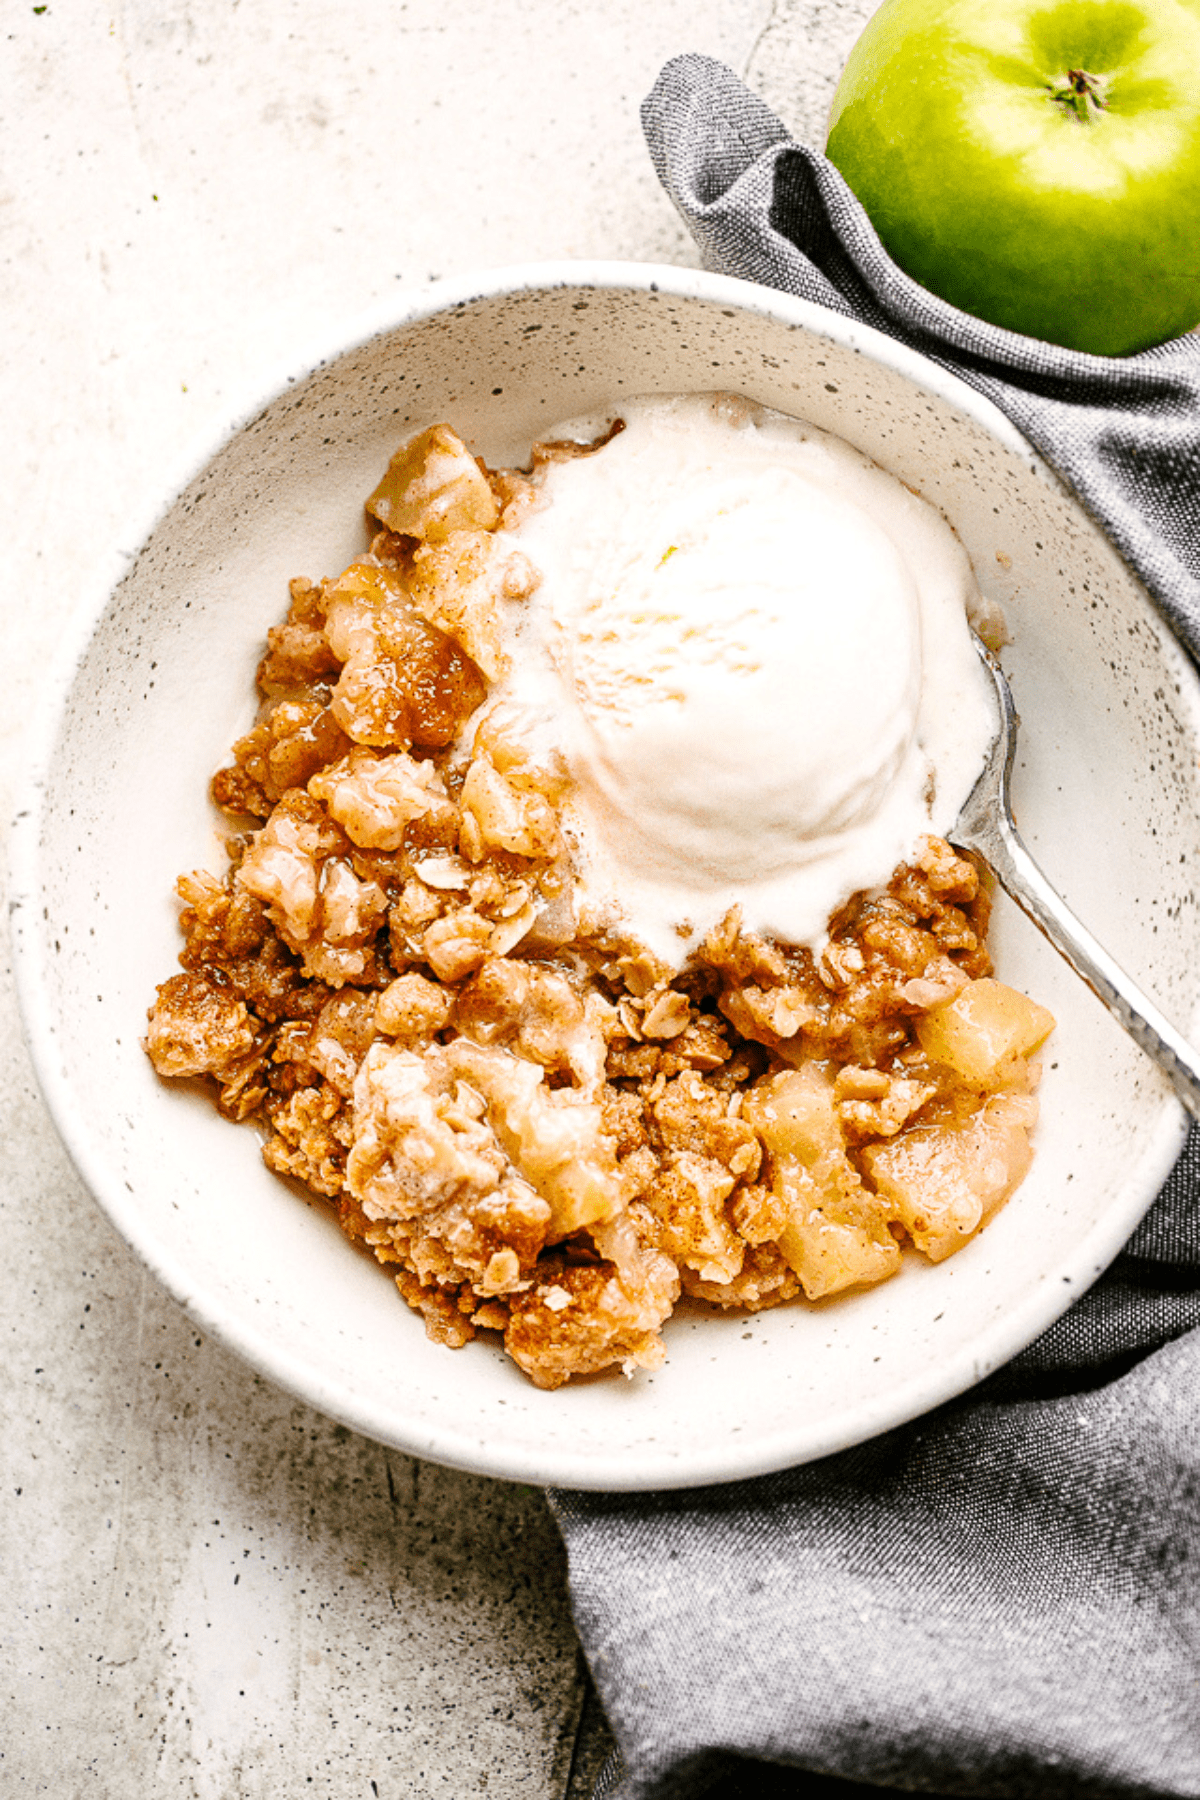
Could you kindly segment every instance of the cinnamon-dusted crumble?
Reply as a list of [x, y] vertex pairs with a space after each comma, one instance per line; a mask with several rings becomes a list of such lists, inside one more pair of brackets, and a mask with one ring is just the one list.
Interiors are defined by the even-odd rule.
[[1029, 1167], [1038, 1049], [1054, 1022], [1046, 1011], [992, 979], [986, 943], [988, 895], [974, 864], [931, 836], [882, 891], [855, 896], [834, 919], [819, 951], [756, 936], [733, 908], [676, 970], [613, 922], [581, 909], [563, 806], [571, 776], [558, 758], [533, 749], [491, 693], [509, 665], [512, 620], [535, 588], [539, 574], [501, 532], [538, 505], [541, 471], [579, 445], [536, 445], [530, 473], [488, 470], [446, 426], [434, 426], [400, 450], [367, 507], [377, 527], [368, 550], [333, 580], [292, 582], [288, 619], [271, 633], [258, 674], [261, 714], [213, 782], [213, 797], [232, 822], [227, 873], [181, 877], [182, 971], [160, 986], [145, 1047], [163, 1076], [206, 1076], [224, 1115], [259, 1126], [267, 1165], [331, 1201], [346, 1232], [372, 1250], [436, 1340], [455, 1347], [492, 1330], [537, 1386], [555, 1388], [573, 1375], [662, 1362], [661, 1328], [682, 1292], [714, 1305], [759, 1310], [803, 1295], [811, 1302], [894, 1274], [908, 1245], [937, 1262], [961, 1246], [1009, 1196]]

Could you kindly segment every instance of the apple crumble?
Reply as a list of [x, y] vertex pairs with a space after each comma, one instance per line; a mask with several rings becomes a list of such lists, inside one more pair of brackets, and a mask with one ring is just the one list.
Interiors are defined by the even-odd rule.
[[212, 781], [213, 798], [229, 820], [227, 871], [181, 877], [182, 968], [159, 988], [145, 1047], [161, 1076], [205, 1078], [223, 1115], [259, 1127], [267, 1166], [330, 1201], [344, 1230], [383, 1263], [434, 1339], [452, 1347], [494, 1331], [522, 1370], [543, 1389], [607, 1368], [655, 1368], [664, 1358], [661, 1329], [682, 1293], [717, 1307], [757, 1310], [803, 1297], [812, 1302], [892, 1276], [908, 1249], [938, 1262], [960, 1248], [1014, 1191], [1030, 1165], [1038, 1050], [1054, 1022], [1046, 1010], [993, 979], [986, 944], [989, 895], [975, 864], [929, 833], [885, 885], [856, 893], [813, 945], [752, 931], [734, 904], [673, 962], [582, 892], [569, 763], [528, 732], [504, 700], [515, 626], [540, 582], [537, 566], [513, 544], [520, 522], [541, 506], [548, 469], [604, 444], [539, 443], [527, 471], [488, 469], [442, 424], [404, 445], [369, 500], [371, 546], [334, 579], [293, 581], [287, 619], [271, 632], [258, 673], [259, 719]]

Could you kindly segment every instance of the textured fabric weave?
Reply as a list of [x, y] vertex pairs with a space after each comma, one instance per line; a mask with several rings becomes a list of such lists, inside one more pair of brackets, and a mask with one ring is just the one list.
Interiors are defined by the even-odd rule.
[[[743, 1756], [889, 1787], [963, 1796], [1200, 1796], [1200, 1136], [1195, 1129], [1163, 1194], [1107, 1275], [1034, 1345], [970, 1395], [909, 1426], [823, 1462], [732, 1486], [654, 1495], [551, 1494], [567, 1547], [577, 1625], [620, 1748], [597, 1791], [610, 1800], [693, 1800]], [[1200, 656], [1200, 340], [1191, 336], [1126, 360], [1088, 357], [987, 326], [936, 299], [893, 265], [841, 175], [820, 155], [792, 141], [776, 117], [721, 64], [690, 55], [666, 66], [642, 113], [658, 173], [712, 269], [782, 289], [878, 327], [956, 373], [999, 405], [1078, 495], [1142, 579], [1191, 653]]]

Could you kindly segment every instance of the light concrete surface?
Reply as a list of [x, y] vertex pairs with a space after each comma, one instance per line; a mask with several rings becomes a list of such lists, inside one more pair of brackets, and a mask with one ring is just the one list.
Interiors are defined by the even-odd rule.
[[[111, 7], [2, 0], [0, 195], [0, 478], [7, 699], [0, 713], [0, 800], [7, 819], [21, 770], [23, 726], [68, 620], [162, 482], [274, 377], [390, 293], [473, 267], [564, 256], [693, 262], [692, 248], [658, 187], [642, 143], [636, 107], [665, 58], [683, 49], [703, 49], [742, 71], [798, 132], [816, 142], [841, 59], [874, 5], [794, 0], [614, 0], [600, 8], [547, 0], [126, 0]], [[573, 1800], [587, 1791], [603, 1746], [571, 1627], [561, 1547], [539, 1494], [422, 1465], [353, 1435], [278, 1394], [200, 1334], [136, 1263], [79, 1185], [35, 1092], [7, 975], [0, 979], [0, 1343], [0, 1791], [6, 1796], [236, 1800], [261, 1796]]]

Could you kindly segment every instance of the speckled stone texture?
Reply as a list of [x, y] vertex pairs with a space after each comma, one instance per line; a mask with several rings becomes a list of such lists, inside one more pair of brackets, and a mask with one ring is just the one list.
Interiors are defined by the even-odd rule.
[[[233, 412], [356, 314], [415, 282], [496, 263], [571, 256], [694, 262], [694, 253], [646, 157], [636, 109], [663, 61], [683, 49], [705, 50], [746, 75], [792, 128], [816, 141], [837, 69], [872, 6], [774, 0], [620, 0], [599, 10], [562, 0], [426, 1], [128, 0], [108, 10], [10, 0], [3, 14], [6, 148], [0, 221], [0, 393], [7, 704], [0, 711], [0, 786], [7, 818], [22, 766], [24, 722], [69, 619], [163, 478], [216, 436]], [[81, 1189], [37, 1099], [6, 976], [0, 983], [0, 1203], [3, 1207], [0, 1420], [0, 1789], [5, 1795], [230, 1800], [262, 1796], [582, 1800], [604, 1747], [604, 1727], [587, 1695], [567, 1606], [561, 1549], [540, 1494], [423, 1466], [340, 1429], [276, 1393], [198, 1333], [141, 1269]]]

